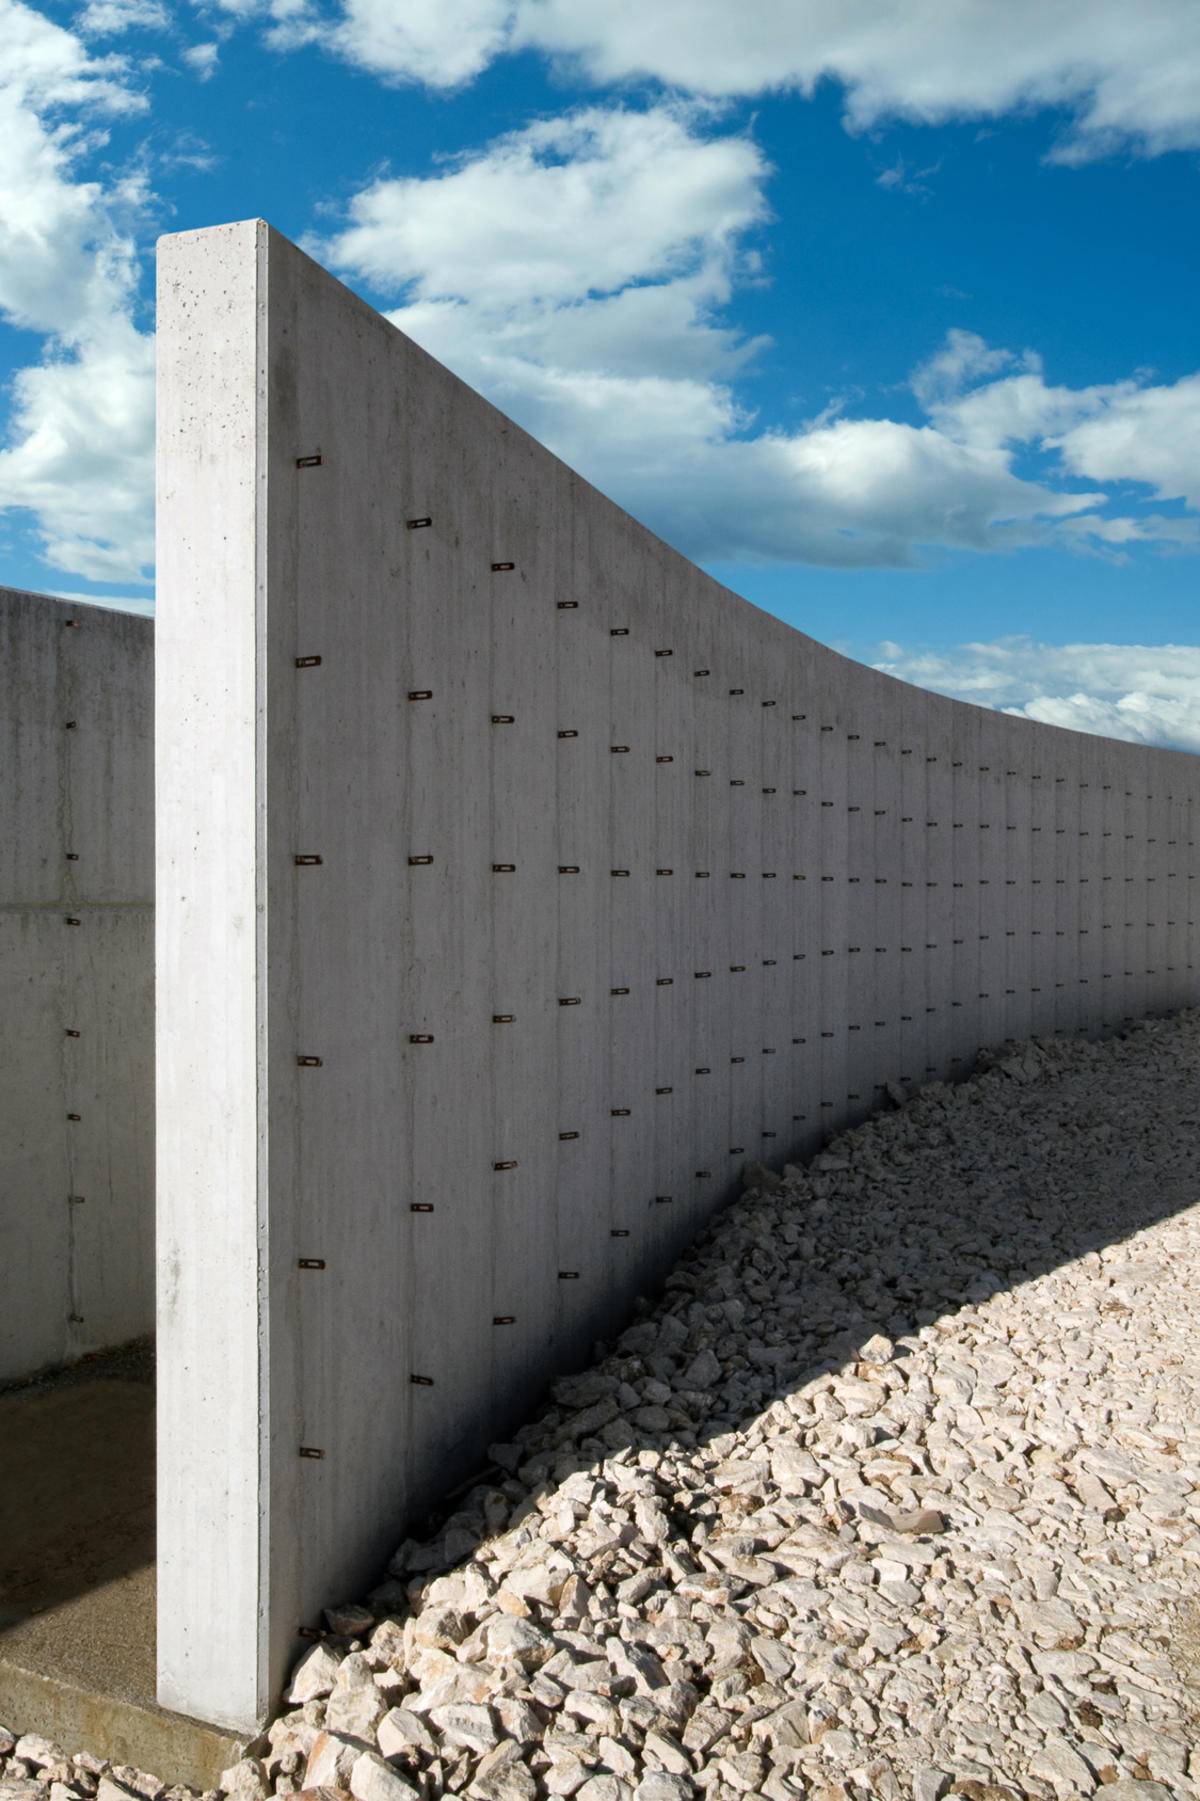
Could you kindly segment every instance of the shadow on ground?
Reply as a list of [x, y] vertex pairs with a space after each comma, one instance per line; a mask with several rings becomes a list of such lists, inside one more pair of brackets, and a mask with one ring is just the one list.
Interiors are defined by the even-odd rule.
[[[460, 1486], [416, 1527], [369, 1598], [376, 1617], [404, 1617], [421, 1581], [470, 1560], [482, 1539], [509, 1526], [535, 1494], [614, 1455], [685, 1450], [694, 1462], [717, 1464], [770, 1406], [828, 1372], [852, 1372], [865, 1345], [879, 1334], [897, 1342], [938, 1320], [1116, 1244], [1173, 1215], [1200, 1198], [1200, 1046], [1185, 1017], [1151, 1022], [1099, 1045], [1051, 1041], [982, 1056], [976, 1074], [952, 1088], [933, 1083], [904, 1106], [842, 1134], [782, 1188], [751, 1190], [713, 1219], [664, 1284], [590, 1370], [554, 1384], [552, 1398], [506, 1444], [493, 1447], [494, 1464]], [[687, 1538], [687, 1496], [679, 1496], [678, 1529]], [[1105, 1307], [1127, 1312], [1117, 1282]]]
[[4, 1654], [6, 1636], [25, 1620], [154, 1564], [154, 1371], [150, 1342], [140, 1342], [0, 1391], [0, 1657]]

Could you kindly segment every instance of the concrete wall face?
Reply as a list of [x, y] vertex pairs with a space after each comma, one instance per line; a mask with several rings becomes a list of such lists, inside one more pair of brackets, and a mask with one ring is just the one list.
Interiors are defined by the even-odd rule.
[[162, 1443], [160, 1649], [163, 1701], [238, 1726], [262, 1717], [302, 1625], [373, 1571], [412, 1511], [480, 1462], [485, 1445], [666, 1266], [752, 1158], [799, 1154], [879, 1104], [884, 1086], [964, 1073], [980, 1043], [1056, 1030], [1089, 1032], [1194, 998], [1197, 761], [1030, 725], [907, 688], [837, 656], [721, 589], [603, 498], [284, 240], [251, 222], [165, 240], [160, 260], [159, 984]]
[[153, 1321], [152, 655], [153, 625], [148, 619], [0, 588], [0, 1189], [0, 1382], [145, 1334]]

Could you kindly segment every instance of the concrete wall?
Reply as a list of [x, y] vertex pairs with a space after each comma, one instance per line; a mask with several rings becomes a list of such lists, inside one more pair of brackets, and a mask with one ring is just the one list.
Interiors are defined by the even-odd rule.
[[1025, 724], [911, 689], [845, 660], [736, 598], [650, 535], [266, 226], [253, 222], [165, 239], [160, 256], [159, 1198], [161, 1231], [160, 1698], [235, 1726], [261, 1719], [296, 1645], [296, 1628], [369, 1576], [415, 1508], [481, 1462], [485, 1445], [661, 1271], [751, 1159], [798, 1154], [877, 1105], [888, 1080], [912, 1085], [967, 1069], [980, 1043], [1053, 1031], [1088, 1032], [1195, 999], [1198, 761]]
[[153, 1324], [153, 990], [152, 621], [144, 618], [0, 588], [0, 1273], [0, 1382], [148, 1332]]

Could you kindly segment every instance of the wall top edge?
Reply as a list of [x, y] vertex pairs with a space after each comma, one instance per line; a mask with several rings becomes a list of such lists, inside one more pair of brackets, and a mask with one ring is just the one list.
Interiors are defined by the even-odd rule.
[[415, 358], [474, 401], [511, 434], [517, 435], [560, 469], [566, 479], [579, 485], [625, 522], [626, 529], [659, 547], [660, 552], [692, 578], [698, 577], [727, 602], [756, 613], [764, 631], [773, 634], [781, 645], [801, 643], [821, 658], [830, 659], [882, 694], [921, 695], [930, 706], [952, 710], [959, 718], [971, 713], [992, 722], [1003, 721], [1006, 729], [1022, 728], [1022, 738], [1045, 747], [1089, 744], [1138, 750], [1196, 764], [1196, 753], [1113, 738], [1031, 720], [915, 685], [847, 656], [770, 613], [717, 580], [635, 518], [474, 389], [266, 220], [255, 218], [165, 235], [158, 240], [159, 252], [190, 254], [207, 238], [215, 250], [238, 250], [292, 263], [312, 281], [339, 291], [342, 304], [359, 313], [371, 329], [402, 338]]
[[15, 587], [0, 582], [0, 605], [29, 604], [37, 609], [60, 608], [66, 612], [76, 612], [81, 608], [104, 615], [105, 624], [118, 620], [133, 622], [133, 630], [154, 630], [154, 616], [125, 607], [109, 604], [102, 598], [81, 597], [70, 599], [57, 595]]
[[236, 237], [244, 237], [256, 241], [261, 237], [269, 235], [286, 244], [291, 243], [259, 216], [240, 220], [236, 220], [180, 231], [161, 234], [156, 240], [156, 252], [160, 253], [165, 249], [190, 246], [198, 240], [211, 239], [215, 242]]

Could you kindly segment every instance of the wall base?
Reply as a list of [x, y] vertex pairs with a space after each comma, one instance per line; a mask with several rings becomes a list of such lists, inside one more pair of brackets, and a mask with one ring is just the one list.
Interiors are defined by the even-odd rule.
[[[181, 1782], [204, 1792], [218, 1785], [220, 1774], [245, 1755], [247, 1740], [202, 1723], [158, 1708], [148, 1696], [142, 1702], [72, 1683], [45, 1670], [26, 1668], [0, 1650], [0, 1716], [11, 1729], [39, 1733], [66, 1750], [85, 1749], [116, 1764], [127, 1764], [161, 1777], [168, 1785]], [[145, 1611], [147, 1627], [153, 1620], [153, 1597], [151, 1593]]]

